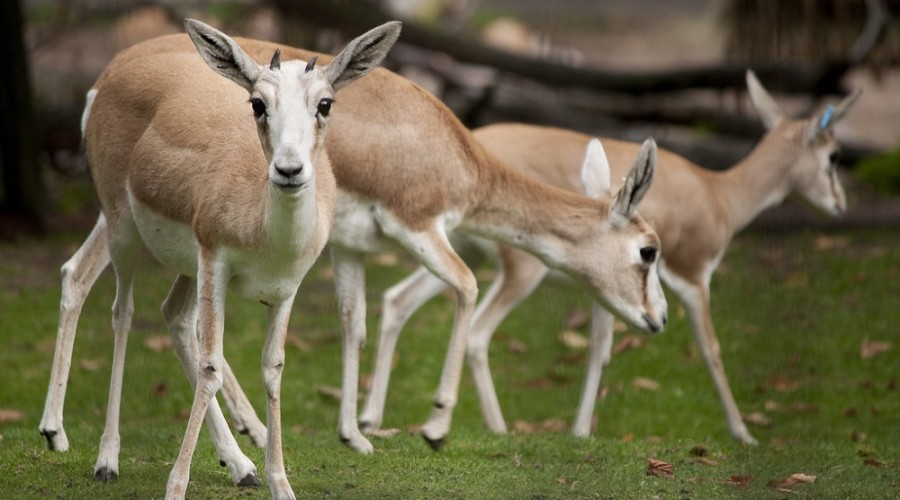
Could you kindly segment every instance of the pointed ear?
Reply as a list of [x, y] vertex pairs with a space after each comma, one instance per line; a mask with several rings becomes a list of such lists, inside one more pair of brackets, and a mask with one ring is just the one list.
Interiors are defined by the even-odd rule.
[[657, 156], [657, 147], [655, 141], [649, 137], [642, 145], [641, 149], [622, 187], [616, 197], [610, 212], [613, 215], [629, 219], [633, 216], [640, 202], [649, 189], [655, 173]]
[[400, 35], [401, 25], [400, 21], [392, 21], [375, 28], [351, 41], [332, 61], [324, 70], [326, 76], [330, 80], [335, 91], [370, 72], [379, 65]]
[[828, 106], [819, 113], [814, 116], [807, 125], [806, 133], [806, 137], [809, 142], [815, 142], [819, 137], [847, 114], [861, 94], [862, 89], [856, 89], [836, 106]]
[[260, 72], [259, 65], [239, 47], [237, 43], [227, 35], [204, 23], [191, 19], [185, 19], [185, 29], [205, 62], [216, 72], [250, 91]]
[[600, 141], [596, 138], [592, 138], [587, 145], [586, 151], [581, 170], [581, 176], [584, 193], [591, 198], [596, 198], [610, 191], [611, 187], [611, 176], [610, 169], [607, 157]]
[[753, 71], [748, 69], [746, 73], [746, 81], [751, 100], [765, 127], [770, 130], [777, 126], [783, 118], [784, 115], [779, 106], [758, 80]]

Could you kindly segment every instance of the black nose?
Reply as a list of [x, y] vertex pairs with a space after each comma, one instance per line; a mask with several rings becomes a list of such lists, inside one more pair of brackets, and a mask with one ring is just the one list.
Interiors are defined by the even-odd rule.
[[276, 172], [284, 177], [289, 179], [295, 177], [299, 175], [303, 172], [303, 165], [298, 165], [283, 167], [277, 164], [274, 167]]

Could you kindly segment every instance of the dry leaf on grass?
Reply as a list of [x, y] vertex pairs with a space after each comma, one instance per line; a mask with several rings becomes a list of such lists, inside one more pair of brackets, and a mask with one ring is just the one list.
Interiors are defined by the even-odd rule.
[[322, 385], [317, 388], [317, 391], [319, 395], [327, 399], [340, 400], [342, 395], [341, 389], [335, 387]]
[[861, 344], [860, 353], [861, 359], [868, 359], [888, 351], [892, 348], [892, 343], [881, 341], [875, 341], [864, 338]]
[[571, 310], [568, 314], [565, 321], [566, 328], [571, 329], [577, 329], [586, 325], [591, 318], [589, 313], [582, 309], [577, 308]]
[[768, 386], [777, 392], [785, 392], [792, 391], [803, 386], [804, 382], [796, 380], [780, 375], [777, 375], [770, 378], [767, 382]]
[[563, 420], [557, 419], [549, 419], [541, 422], [529, 422], [522, 420], [514, 420], [512, 427], [514, 432], [525, 434], [531, 434], [537, 432], [564, 432], [568, 426]]
[[674, 479], [674, 471], [673, 464], [652, 458], [648, 458], [648, 468], [645, 474], [660, 477], [667, 479]]
[[377, 438], [392, 438], [398, 435], [402, 432], [401, 429], [395, 428], [391, 428], [387, 429], [377, 429], [368, 434]]
[[632, 432], [630, 432], [626, 434], [620, 439], [620, 442], [625, 443], [629, 442], [633, 440], [634, 436]]
[[581, 334], [573, 330], [565, 330], [559, 333], [559, 340], [568, 348], [575, 350], [583, 350], [588, 348], [589, 344], [588, 338]]
[[100, 370], [104, 364], [102, 360], [96, 359], [81, 359], [79, 362], [79, 367], [83, 370], [90, 372], [95, 372]]
[[152, 351], [157, 352], [161, 352], [168, 349], [172, 348], [172, 341], [170, 336], [166, 335], [154, 335], [147, 337], [144, 341], [144, 346]]
[[24, 419], [24, 414], [21, 410], [8, 409], [4, 409], [0, 408], [0, 424], [14, 422], [18, 422]]
[[781, 406], [778, 402], [770, 400], [766, 400], [764, 404], [764, 409], [771, 412], [780, 410]]
[[883, 467], [886, 465], [884, 463], [874, 458], [865, 458], [863, 464], [869, 466], [876, 467], [881, 468], [879, 467]]
[[752, 481], [754, 477], [747, 475], [733, 475], [726, 479], [724, 484], [732, 485], [744, 490], [748, 488]]
[[647, 378], [641, 377], [635, 377], [632, 381], [632, 385], [638, 389], [655, 391], [659, 388], [660, 384], [653, 380]]
[[836, 236], [827, 236], [823, 235], [816, 238], [814, 244], [816, 249], [825, 251], [844, 248], [848, 245], [849, 241], [848, 237]]
[[370, 257], [370, 261], [375, 264], [379, 266], [386, 267], [395, 267], [398, 263], [398, 258], [397, 254], [393, 253], [389, 253], [379, 253], [374, 255]]
[[510, 352], [516, 354], [523, 354], [528, 352], [528, 345], [523, 342], [518, 341], [514, 340], [508, 340], [507, 347]]
[[286, 342], [287, 344], [297, 348], [299, 350], [304, 353], [308, 353], [312, 350], [311, 345], [297, 335], [290, 332], [286, 337]]
[[801, 402], [794, 402], [789, 407], [791, 411], [799, 413], [815, 413], [819, 411], [819, 406], [813, 403]]
[[766, 484], [771, 488], [782, 490], [790, 490], [790, 488], [798, 484], [812, 483], [816, 481], [817, 477], [814, 475], [809, 475], [801, 473], [795, 473], [788, 477], [778, 480], [771, 480]]
[[707, 457], [696, 457], [691, 459], [692, 462], [707, 466], [717, 466], [718, 464], [717, 462]]
[[851, 432], [850, 438], [852, 442], [861, 442], [865, 440], [866, 438], [866, 434], [862, 432], [856, 431], [852, 431], [854, 432]]
[[647, 338], [643, 336], [633, 335], [630, 334], [623, 336], [623, 338], [614, 344], [611, 349], [612, 354], [618, 354], [629, 349], [636, 349], [644, 347], [647, 342]]
[[754, 412], [746, 414], [742, 415], [743, 421], [747, 423], [763, 427], [770, 427], [773, 423], [772, 419], [761, 412]]

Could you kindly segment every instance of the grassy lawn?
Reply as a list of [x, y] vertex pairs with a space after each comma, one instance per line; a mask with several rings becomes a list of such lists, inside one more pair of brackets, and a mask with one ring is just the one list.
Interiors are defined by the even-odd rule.
[[[732, 388], [743, 413], [759, 413], [769, 421], [750, 428], [761, 444], [747, 448], [731, 441], [711, 382], [677, 302], [670, 295], [670, 323], [666, 332], [615, 356], [604, 376], [605, 397], [598, 402], [596, 437], [580, 440], [553, 429], [573, 419], [581, 387], [585, 354], [559, 341], [570, 312], [590, 306], [577, 290], [555, 283], [544, 285], [503, 324], [491, 349], [491, 364], [506, 419], [518, 431], [506, 436], [491, 435], [482, 423], [472, 384], [466, 373], [450, 439], [437, 454], [410, 430], [427, 418], [447, 343], [453, 303], [437, 299], [412, 318], [399, 345], [384, 427], [401, 429], [395, 437], [374, 439], [375, 456], [359, 456], [341, 445], [336, 437], [337, 401], [321, 389], [340, 386], [340, 345], [335, 304], [326, 258], [309, 274], [296, 302], [282, 390], [286, 460], [293, 489], [302, 498], [795, 498], [900, 498], [900, 333], [900, 231], [865, 231], [821, 234], [811, 231], [780, 235], [744, 234], [732, 246], [713, 282], [713, 311]], [[44, 240], [0, 245], [0, 498], [161, 498], [183, 434], [192, 394], [173, 353], [161, 340], [166, 334], [159, 308], [173, 277], [156, 267], [139, 275], [135, 292], [136, 310], [125, 376], [119, 480], [107, 485], [93, 480], [92, 472], [106, 405], [112, 344], [109, 312], [114, 292], [112, 273], [103, 274], [81, 317], [66, 407], [66, 426], [72, 449], [66, 453], [49, 452], [38, 430], [52, 358], [60, 292], [58, 270], [88, 231], [76, 230]], [[231, 297], [227, 308], [225, 352], [259, 413], [265, 413], [259, 366], [265, 319], [263, 306]], [[205, 432], [193, 461], [189, 498], [268, 498], [268, 489], [237, 489], [218, 462]], [[382, 291], [414, 268], [402, 257], [397, 264], [379, 258], [369, 269], [369, 344], [362, 373], [370, 372]], [[673, 464], [673, 479], [647, 475], [649, 457]], [[860, 349], [865, 339], [890, 343], [893, 349], [864, 359]], [[799, 472], [817, 480], [780, 489], [774, 483]], [[262, 472], [264, 454], [241, 435], [238, 440]], [[659, 383], [654, 391], [633, 383], [639, 377]]]

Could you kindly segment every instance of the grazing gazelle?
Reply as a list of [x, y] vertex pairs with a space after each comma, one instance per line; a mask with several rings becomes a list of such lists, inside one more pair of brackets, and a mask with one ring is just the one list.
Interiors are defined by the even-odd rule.
[[[468, 333], [477, 298], [476, 279], [450, 245], [447, 234], [456, 229], [519, 247], [537, 255], [546, 265], [564, 271], [585, 287], [592, 297], [636, 327], [653, 332], [661, 331], [666, 321], [666, 304], [657, 272], [659, 241], [654, 231], [635, 211], [650, 185], [655, 167], [655, 143], [649, 141], [643, 148], [625, 186], [614, 200], [609, 194], [609, 170], [605, 162], [589, 162], [582, 177], [588, 197], [547, 186], [514, 171], [484, 149], [443, 103], [414, 84], [381, 68], [340, 93], [341, 112], [334, 115], [325, 144], [338, 185], [334, 226], [330, 240], [344, 341], [342, 396], [338, 436], [357, 452], [372, 453], [373, 447], [360, 430], [356, 419], [359, 353], [366, 339], [363, 254], [401, 246], [456, 292], [458, 306], [449, 348], [431, 416], [421, 430], [431, 447], [438, 448], [449, 432], [463, 366]], [[63, 305], [54, 364], [42, 428], [52, 448], [62, 429], [62, 402], [78, 311], [106, 259], [99, 237], [92, 236], [64, 267]], [[225, 363], [223, 393], [240, 429], [248, 431], [258, 445], [265, 440], [265, 430]], [[186, 37], [176, 35], [148, 41], [131, 49], [145, 55], [162, 51], [180, 61], [178, 70], [198, 72], [203, 63], [186, 55], [194, 50]], [[258, 61], [280, 48], [283, 59], [331, 58], [299, 49], [253, 40], [237, 39], [243, 49]], [[189, 310], [192, 305], [169, 300], [165, 310]], [[171, 329], [189, 329], [188, 321], [168, 321]], [[130, 75], [141, 80], [144, 69]], [[105, 232], [100, 223], [94, 231]], [[220, 421], [219, 413], [208, 417]]]
[[[793, 193], [825, 213], [836, 216], [846, 211], [845, 196], [836, 172], [837, 143], [832, 132], [833, 125], [847, 113], [859, 94], [855, 92], [834, 108], [829, 108], [809, 120], [793, 120], [786, 117], [750, 70], [747, 79], [751, 100], [769, 131], [752, 152], [734, 168], [723, 172], [709, 172], [670, 152], [660, 151], [657, 177], [641, 207], [642, 216], [653, 223], [661, 239], [664, 256], [660, 266], [660, 277], [682, 300], [698, 344], [716, 386], [732, 436], [744, 443], [755, 443], [741, 417], [727, 381], [709, 309], [709, 281], [733, 236], [765, 209], [781, 202]], [[500, 261], [499, 274], [476, 311], [467, 355], [487, 425], [495, 432], [507, 431], [488, 368], [488, 344], [495, 330], [510, 311], [536, 288], [548, 270], [538, 259], [516, 249], [501, 246], [495, 250]], [[578, 164], [581, 153], [590, 138], [575, 132], [527, 125], [499, 124], [476, 130], [475, 135], [488, 150], [524, 174], [560, 188], [574, 190], [579, 188]], [[443, 289], [442, 283], [421, 268], [404, 281], [385, 292], [379, 345], [371, 391], [360, 420], [366, 429], [376, 429], [382, 421], [392, 356], [401, 327], [415, 310]], [[588, 371], [572, 433], [578, 436], [589, 436], [602, 368], [610, 362], [613, 318], [604, 308], [594, 305]], [[604, 139], [614, 178], [619, 179], [638, 148], [637, 144]]]
[[[168, 481], [166, 498], [184, 498], [192, 456], [204, 417], [207, 413], [222, 458], [238, 484], [259, 484], [253, 464], [239, 450], [221, 416], [214, 397], [223, 383], [223, 318], [226, 287], [269, 306], [269, 329], [262, 356], [262, 373], [267, 396], [268, 429], [265, 472], [273, 498], [294, 498], [283, 463], [280, 416], [280, 382], [284, 361], [284, 343], [291, 307], [300, 282], [326, 243], [333, 222], [336, 184], [324, 142], [334, 94], [376, 67], [399, 36], [400, 23], [388, 23], [357, 38], [327, 66], [317, 66], [315, 61], [284, 61], [273, 46], [269, 65], [259, 65], [230, 37], [196, 20], [184, 21], [191, 43], [133, 47], [116, 56], [91, 89], [83, 121], [85, 144], [102, 210], [99, 222], [77, 256], [64, 267], [62, 275], [89, 273], [88, 280], [95, 278], [107, 251], [116, 273], [117, 289], [113, 310], [115, 347], [107, 421], [94, 474], [104, 482], [117, 478], [119, 446], [118, 418], [126, 342], [133, 312], [132, 285], [142, 246], [146, 246], [161, 263], [180, 274], [163, 307], [168, 322], [182, 324], [175, 346], [196, 393], [182, 446]], [[61, 425], [49, 412], [40, 427], [51, 443], [61, 436], [60, 449], [66, 444]], [[72, 306], [64, 293], [61, 309], [64, 317]]]

